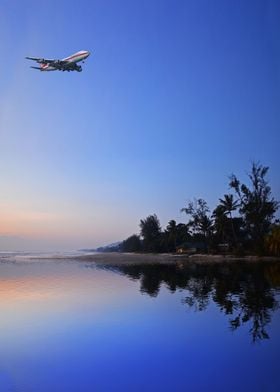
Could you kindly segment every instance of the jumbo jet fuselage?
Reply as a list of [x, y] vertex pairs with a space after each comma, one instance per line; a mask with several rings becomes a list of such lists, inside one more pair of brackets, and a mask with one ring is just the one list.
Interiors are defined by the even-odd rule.
[[[77, 63], [85, 60], [90, 54], [90, 53], [91, 52], [82, 50], [82, 51], [77, 52], [72, 55], [67, 57], [61, 60], [69, 63]], [[57, 68], [47, 63], [43, 64], [40, 64], [41, 71], [53, 71], [57, 70]]]
[[90, 51], [82, 50], [78, 52], [61, 60], [60, 60], [30, 57], [26, 57], [27, 59], [35, 61], [39, 64], [39, 67], [30, 67], [37, 69], [41, 71], [53, 71], [57, 70], [64, 71], [76, 71], [80, 72], [82, 71], [82, 67], [76, 63], [82, 62], [90, 55]]

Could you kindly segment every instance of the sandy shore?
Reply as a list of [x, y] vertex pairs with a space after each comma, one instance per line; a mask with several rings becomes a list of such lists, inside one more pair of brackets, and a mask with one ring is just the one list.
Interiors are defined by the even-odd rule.
[[112, 265], [123, 264], [171, 264], [179, 262], [182, 263], [211, 263], [234, 262], [242, 261], [245, 262], [267, 262], [276, 261], [280, 262], [280, 258], [272, 257], [263, 257], [251, 256], [241, 257], [218, 255], [208, 255], [198, 254], [187, 256], [189, 255], [167, 254], [154, 254], [132, 253], [115, 253], [99, 253], [76, 257], [82, 261], [91, 261], [100, 264]]

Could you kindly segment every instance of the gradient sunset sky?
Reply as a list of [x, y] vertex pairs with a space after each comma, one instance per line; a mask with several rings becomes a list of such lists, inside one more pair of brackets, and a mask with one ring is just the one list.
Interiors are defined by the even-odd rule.
[[[0, 156], [1, 178], [0, 209], [0, 250], [25, 249], [73, 249], [96, 246], [120, 240], [139, 231], [139, 220], [155, 212], [164, 227], [170, 219], [187, 221], [180, 211], [192, 197], [203, 197], [213, 207], [228, 189], [228, 176], [233, 172], [244, 181], [253, 159], [270, 167], [269, 177], [275, 199], [280, 199], [279, 169], [280, 165], [279, 138], [280, 112], [280, 5], [279, 0], [176, 0], [134, 0], [24, 1], [2, 0], [0, 8], [0, 45], [1, 53], [0, 72]], [[79, 50], [89, 50], [92, 54], [87, 60], [82, 73], [38, 72], [29, 68], [31, 64], [24, 56], [63, 58]]]

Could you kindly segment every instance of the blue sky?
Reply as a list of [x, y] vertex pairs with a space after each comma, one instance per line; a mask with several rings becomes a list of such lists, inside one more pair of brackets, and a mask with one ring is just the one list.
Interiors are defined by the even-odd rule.
[[[245, 180], [252, 160], [256, 160], [270, 167], [269, 176], [274, 196], [280, 200], [279, 166], [280, 82], [280, 4], [277, 0], [231, 1], [217, 0], [154, 1], [30, 1], [12, 2], [5, 0], [1, 2], [0, 23], [0, 48], [2, 52], [0, 90], [0, 158], [1, 180], [0, 212], [1, 216], [0, 243], [1, 248], [68, 248], [89, 247], [120, 240], [139, 230], [139, 220], [155, 212], [164, 227], [170, 219], [186, 221], [180, 210], [193, 197], [204, 197], [212, 208], [228, 189], [228, 176], [233, 172]], [[41, 73], [31, 69], [25, 56], [62, 58], [82, 49], [91, 51], [82, 73]]]

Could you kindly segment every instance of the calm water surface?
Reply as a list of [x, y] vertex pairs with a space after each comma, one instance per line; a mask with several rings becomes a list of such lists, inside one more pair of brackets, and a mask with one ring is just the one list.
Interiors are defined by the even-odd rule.
[[101, 266], [76, 260], [33, 260], [5, 255], [0, 262], [0, 392], [18, 392], [139, 391], [280, 391], [280, 266], [276, 264], [232, 265], [191, 265], [187, 267], [181, 265]]

